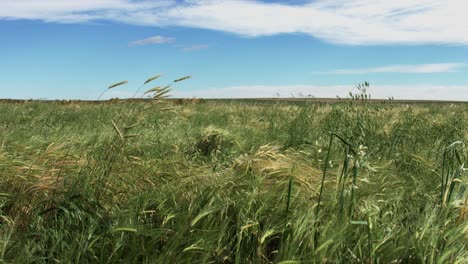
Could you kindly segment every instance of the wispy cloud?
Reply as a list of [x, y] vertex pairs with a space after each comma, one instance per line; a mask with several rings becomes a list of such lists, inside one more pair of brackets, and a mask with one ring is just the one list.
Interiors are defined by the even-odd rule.
[[303, 33], [329, 42], [353, 45], [394, 44], [415, 44], [428, 43], [468, 45], [468, 20], [465, 13], [468, 8], [468, 2], [464, 0], [416, 0], [412, 1], [402, 0], [321, 0], [311, 1], [300, 4], [272, 3], [248, 0], [160, 0], [156, 1], [144, 0], [139, 1], [125, 0], [84, 0], [76, 1], [54, 0], [0, 0], [0, 19], [31, 19], [51, 22], [74, 23], [98, 20], [109, 20], [138, 25], [163, 26], [177, 26], [208, 29], [233, 33], [238, 35], [254, 37], [288, 33]]
[[379, 67], [370, 68], [352, 69], [340, 69], [331, 71], [321, 72], [316, 72], [319, 74], [336, 74], [349, 75], [358, 74], [381, 73], [422, 73], [420, 74], [429, 73], [441, 73], [454, 72], [464, 67], [466, 65], [462, 63], [438, 63], [434, 64], [424, 64], [402, 65], [395, 65]]
[[[305, 96], [311, 96], [319, 98], [336, 98], [336, 96], [347, 98], [349, 91], [353, 90], [354, 85], [319, 86], [309, 85], [287, 85], [281, 86], [259, 85], [248, 85], [246, 86], [216, 87], [206, 89], [202, 89], [179, 91], [174, 91], [174, 97], [178, 97], [189, 98], [193, 97], [202, 98], [259, 98], [286, 97], [296, 96], [300, 95]], [[443, 100], [468, 101], [468, 86], [444, 85], [371, 85], [369, 90], [372, 98], [385, 99], [391, 97], [398, 99]]]
[[134, 41], [130, 43], [130, 45], [135, 46], [152, 45], [156, 44], [160, 44], [171, 43], [175, 41], [175, 38], [172, 38], [160, 36], [154, 36], [152, 37]]
[[189, 52], [201, 50], [209, 48], [209, 45], [203, 44], [198, 45], [186, 46], [185, 46], [180, 49], [185, 52]]

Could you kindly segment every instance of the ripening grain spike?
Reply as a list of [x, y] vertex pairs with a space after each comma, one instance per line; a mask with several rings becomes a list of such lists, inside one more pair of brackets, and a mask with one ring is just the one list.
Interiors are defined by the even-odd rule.
[[156, 92], [160, 90], [161, 86], [157, 86], [153, 88], [146, 91], [144, 94], [147, 94], [152, 92]]
[[174, 82], [179, 82], [190, 78], [193, 76], [184, 76], [184, 77], [174, 80]]
[[157, 74], [159, 75], [156, 75], [148, 79], [143, 83], [146, 84], [162, 76], [162, 74]]
[[106, 89], [111, 89], [121, 85], [123, 85], [129, 82], [127, 81], [121, 81], [123, 82], [119, 82], [111, 85]]

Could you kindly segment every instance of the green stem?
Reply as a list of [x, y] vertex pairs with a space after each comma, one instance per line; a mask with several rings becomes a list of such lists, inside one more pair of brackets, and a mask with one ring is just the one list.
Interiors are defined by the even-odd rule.
[[324, 166], [323, 174], [322, 178], [321, 183], [319, 194], [316, 211], [316, 220], [318, 217], [319, 212], [320, 208], [320, 205], [322, 197], [324, 184], [328, 167], [329, 160], [330, 158], [331, 148], [333, 141], [334, 135], [332, 134], [331, 133], [330, 138], [327, 154]]

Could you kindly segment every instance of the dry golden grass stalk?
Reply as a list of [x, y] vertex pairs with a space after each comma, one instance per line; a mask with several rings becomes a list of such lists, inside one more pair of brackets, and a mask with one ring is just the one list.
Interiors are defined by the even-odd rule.
[[131, 129], [141, 124], [142, 123], [138, 122], [132, 125], [130, 125], [124, 128], [127, 130]]
[[145, 94], [153, 92], [163, 93], [161, 92], [169, 91], [170, 85], [169, 85], [167, 86], [166, 86], [162, 88], [160, 87], [162, 86], [153, 87], [155, 88], [150, 89], [143, 94]]
[[172, 90], [170, 89], [165, 89], [167, 90], [162, 90], [158, 92], [158, 93], [153, 96], [153, 99], [157, 100], [159, 99], [163, 99], [171, 96], [166, 94]]
[[157, 74], [159, 75], [156, 75], [148, 79], [143, 83], [146, 84], [162, 76], [162, 74]]
[[174, 80], [174, 82], [179, 82], [190, 78], [193, 76], [184, 76], [184, 77]]
[[279, 180], [284, 180], [294, 176], [295, 181], [307, 189], [312, 190], [318, 181], [321, 171], [298, 161], [304, 158], [298, 153], [291, 152], [281, 153], [280, 146], [267, 145], [259, 146], [259, 148], [255, 153], [242, 155], [234, 162], [234, 168], [241, 173], [247, 173], [250, 171], [263, 175], [266, 181], [265, 183], [275, 184]]
[[121, 81], [123, 82], [119, 82], [111, 85], [106, 89], [111, 89], [121, 85], [123, 85], [129, 82], [127, 81]]
[[122, 133], [118, 127], [112, 119], [111, 121], [112, 123], [114, 128], [118, 134], [121, 140], [124, 141], [124, 137]]
[[[153, 97], [153, 100], [158, 100], [165, 99], [170, 97], [170, 95], [162, 96], [158, 96], [160, 95]], [[168, 109], [164, 109], [162, 110], [166, 110]]]
[[145, 92], [144, 94], [147, 94], [152, 92], [156, 92], [160, 90], [161, 86], [157, 86], [155, 87], [150, 89]]
[[468, 220], [468, 197], [463, 198], [465, 199], [461, 199], [454, 202], [455, 208], [456, 208], [458, 212], [458, 216], [457, 221], [460, 223], [462, 223]]

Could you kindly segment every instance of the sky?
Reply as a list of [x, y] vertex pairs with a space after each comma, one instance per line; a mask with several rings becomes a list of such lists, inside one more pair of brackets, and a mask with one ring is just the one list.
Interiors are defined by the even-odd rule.
[[128, 80], [128, 84], [107, 91], [102, 98], [131, 97], [147, 78], [162, 73], [162, 77], [144, 87], [140, 91], [159, 85], [165, 85], [182, 76], [191, 75], [191, 79], [176, 84], [171, 94], [175, 97], [219, 98], [283, 97], [344, 97], [360, 83], [368, 81], [372, 98], [419, 99], [468, 101], [468, 0], [268, 0], [0, 0], [0, 98], [31, 99], [97, 99], [103, 90], [113, 83]]

